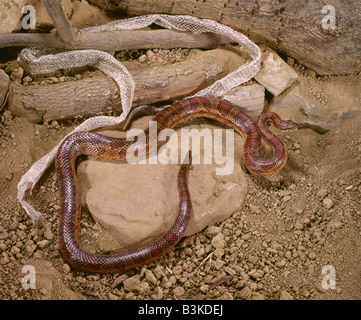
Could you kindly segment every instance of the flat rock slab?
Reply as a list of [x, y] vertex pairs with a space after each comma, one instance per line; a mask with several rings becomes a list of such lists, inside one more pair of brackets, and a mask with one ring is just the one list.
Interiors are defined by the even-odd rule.
[[238, 106], [241, 110], [254, 119], [256, 119], [262, 112], [264, 108], [265, 94], [265, 88], [257, 83], [246, 86], [238, 86], [228, 91], [222, 98]]
[[[96, 159], [89, 159], [79, 164], [78, 173], [82, 196], [82, 201], [88, 208], [95, 221], [99, 222], [125, 249], [133, 249], [151, 242], [166, 232], [174, 222], [177, 212], [178, 201], [177, 176], [180, 165], [176, 164], [146, 164], [136, 164], [132, 165], [125, 161], [112, 161]], [[225, 220], [242, 207], [247, 190], [245, 175], [242, 169], [242, 158], [243, 140], [238, 134], [234, 132], [234, 169], [230, 175], [215, 175], [215, 169], [226, 166], [223, 164], [204, 164], [201, 150], [200, 164], [194, 164], [194, 156], [189, 176], [189, 186], [193, 207], [193, 214], [185, 235], [187, 236], [197, 233], [206, 227]], [[134, 122], [133, 127], [145, 129], [152, 117], [145, 117]], [[191, 125], [183, 128], [208, 129], [212, 130], [221, 128], [212, 124], [202, 124], [200, 125]], [[124, 133], [113, 131], [102, 132], [102, 133], [119, 137], [125, 137]], [[161, 151], [158, 155], [158, 160], [167, 155]], [[222, 129], [223, 134], [223, 147], [225, 144], [225, 129]], [[177, 133], [180, 139], [180, 129]]]
[[299, 87], [295, 86], [283, 95], [273, 98], [269, 106], [269, 110], [278, 113], [284, 120], [290, 120], [302, 126], [308, 127], [320, 133], [324, 133], [336, 127], [340, 126], [343, 120], [354, 117], [360, 114], [361, 110], [357, 104], [353, 105], [347, 105], [341, 104], [334, 106], [329, 104], [323, 105], [317, 102], [304, 98], [300, 93]]
[[254, 78], [263, 86], [270, 92], [275, 96], [279, 95], [291, 86], [298, 78], [297, 73], [283, 60], [277, 55], [277, 53], [267, 48], [261, 47], [262, 51], [262, 56], [261, 67], [259, 72]]

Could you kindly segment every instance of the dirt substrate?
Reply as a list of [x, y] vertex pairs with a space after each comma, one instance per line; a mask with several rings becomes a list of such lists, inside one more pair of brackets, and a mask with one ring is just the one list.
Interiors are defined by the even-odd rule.
[[[289, 149], [289, 160], [284, 169], [277, 175], [265, 178], [246, 174], [249, 190], [243, 209], [218, 225], [210, 227], [195, 235], [184, 239], [169, 253], [159, 260], [144, 267], [130, 271], [125, 275], [90, 275], [74, 271], [65, 263], [58, 249], [57, 236], [59, 201], [54, 166], [50, 167], [36, 187], [29, 201], [43, 214], [43, 226], [35, 227], [17, 200], [17, 185], [21, 177], [33, 163], [52, 149], [63, 136], [82, 122], [83, 118], [34, 125], [20, 118], [14, 118], [6, 109], [1, 111], [0, 188], [0, 299], [284, 299], [361, 299], [361, 291], [361, 117], [344, 120], [341, 126], [337, 127], [322, 135], [310, 129], [300, 129], [294, 132], [280, 133]], [[301, 67], [294, 65], [300, 77], [299, 85], [306, 98], [322, 101], [326, 104], [359, 103], [360, 76], [318, 77]], [[83, 238], [97, 249], [109, 235], [86, 214], [82, 223]], [[36, 268], [36, 288], [25, 290], [22, 286], [22, 280], [26, 273], [23, 267], [29, 265]], [[336, 286], [329, 280], [333, 274], [329, 271], [335, 270]], [[68, 81], [77, 79], [70, 76]]]

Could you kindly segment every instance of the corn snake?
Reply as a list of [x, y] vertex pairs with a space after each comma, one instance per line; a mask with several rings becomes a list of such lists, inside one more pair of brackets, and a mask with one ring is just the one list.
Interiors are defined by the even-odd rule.
[[[91, 132], [79, 132], [71, 135], [63, 141], [57, 152], [56, 165], [60, 196], [59, 237], [59, 246], [64, 258], [71, 266], [80, 271], [101, 273], [114, 272], [124, 272], [135, 267], [152, 262], [172, 249], [183, 236], [191, 216], [192, 205], [187, 183], [188, 171], [191, 164], [181, 164], [177, 178], [179, 198], [178, 211], [175, 222], [169, 230], [158, 239], [146, 246], [129, 252], [110, 255], [99, 255], [86, 252], [80, 247], [80, 219], [81, 215], [80, 198], [76, 178], [75, 159], [80, 155], [94, 155], [101, 158], [125, 160], [128, 148], [139, 148], [141, 144], [146, 143], [146, 149], [149, 153], [149, 141], [127, 141], [126, 139], [114, 138]], [[258, 175], [268, 175], [279, 171], [287, 161], [287, 150], [282, 140], [270, 131], [265, 124], [270, 120], [278, 129], [285, 130], [294, 129], [298, 127], [291, 122], [282, 120], [276, 113], [265, 113], [258, 119], [257, 124], [237, 107], [226, 101], [203, 97], [192, 97], [175, 103], [156, 114], [153, 120], [157, 122], [157, 132], [165, 128], [176, 128], [192, 119], [201, 117], [214, 119], [239, 133], [245, 137], [243, 157], [246, 168], [251, 172]], [[273, 148], [273, 157], [266, 159], [259, 157], [259, 150], [261, 143], [261, 137]]]

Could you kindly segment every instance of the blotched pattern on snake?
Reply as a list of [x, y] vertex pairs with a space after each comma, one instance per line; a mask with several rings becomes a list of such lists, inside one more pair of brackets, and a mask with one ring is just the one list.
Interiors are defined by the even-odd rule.
[[[144, 146], [149, 153], [149, 138], [145, 141], [127, 141], [126, 139], [114, 138], [91, 132], [79, 132], [71, 135], [63, 141], [57, 152], [56, 161], [56, 167], [60, 193], [59, 240], [59, 246], [65, 260], [74, 268], [81, 271], [102, 273], [113, 272], [124, 272], [129, 269], [154, 261], [174, 247], [183, 236], [191, 216], [192, 206], [187, 183], [187, 178], [190, 164], [182, 164], [177, 177], [179, 200], [177, 216], [173, 225], [164, 235], [150, 244], [139, 249], [124, 253], [109, 255], [101, 255], [85, 252], [80, 246], [80, 223], [81, 211], [80, 198], [76, 176], [75, 160], [80, 155], [91, 155], [103, 158], [125, 160], [129, 147], [142, 149]], [[279, 171], [287, 161], [287, 150], [282, 140], [270, 131], [266, 124], [270, 120], [279, 130], [286, 130], [295, 129], [297, 126], [291, 122], [282, 120], [276, 113], [266, 113], [261, 116], [256, 123], [236, 106], [226, 101], [203, 97], [191, 97], [175, 103], [156, 114], [152, 121], [157, 121], [157, 133], [166, 128], [177, 128], [192, 119], [201, 117], [213, 119], [233, 129], [245, 138], [243, 157], [246, 168], [251, 172], [258, 175], [268, 175]], [[264, 159], [259, 156], [259, 150], [261, 143], [262, 137], [274, 151], [272, 157]], [[146, 130], [147, 138], [150, 131]], [[158, 142], [158, 146], [163, 142]]]

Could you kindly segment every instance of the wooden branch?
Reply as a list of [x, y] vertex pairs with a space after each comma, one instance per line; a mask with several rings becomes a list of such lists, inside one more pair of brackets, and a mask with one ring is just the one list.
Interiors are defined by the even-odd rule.
[[[209, 0], [205, 1], [193, 0], [129, 0], [125, 1], [101, 0], [88, 0], [106, 10], [121, 10], [126, 14], [131, 16], [160, 13], [164, 14], [181, 15], [185, 14], [207, 19], [211, 19], [229, 26], [244, 33], [254, 41], [258, 43], [263, 43], [295, 59], [307, 67], [322, 75], [333, 74], [358, 74], [361, 69], [361, 21], [360, 0], [333, 0], [328, 3], [323, 0], [303, 1], [296, 0], [280, 1], [260, 0], [256, 1], [250, 0]], [[323, 13], [322, 9], [327, 4], [334, 6], [334, 12]], [[334, 28], [327, 28], [332, 19], [334, 16]]]
[[79, 31], [73, 27], [64, 12], [58, 0], [42, 0], [45, 7], [56, 28], [56, 33], [42, 34], [26, 34], [22, 33], [12, 34], [0, 34], [0, 48], [13, 46], [55, 48], [71, 50], [94, 49], [106, 51], [113, 51], [158, 48], [162, 49], [179, 48], [202, 48], [206, 49], [215, 48], [231, 41], [227, 38], [212, 33], [196, 34], [189, 32], [182, 32], [174, 30], [140, 30], [118, 31], [90, 32], [85, 32]]
[[71, 43], [75, 41], [77, 36], [77, 29], [74, 28], [71, 23], [68, 19], [60, 4], [60, 0], [42, 0], [43, 4], [47, 11], [56, 28], [57, 33], [62, 41], [66, 43]]
[[[98, 71], [96, 71], [97, 76], [57, 84], [39, 85], [29, 85], [25, 86], [13, 82], [10, 88], [9, 109], [14, 116], [24, 117], [29, 121], [34, 123], [53, 120], [72, 118], [78, 115], [87, 116], [103, 112], [110, 108], [116, 111], [121, 111], [121, 104], [118, 87], [114, 80]], [[220, 49], [205, 51], [198, 51], [186, 60], [181, 62], [167, 65], [161, 65], [154, 68], [150, 67], [133, 70], [127, 66], [136, 84], [135, 95], [133, 102], [133, 106], [177, 99], [194, 93], [211, 84], [216, 80], [224, 76], [238, 67], [245, 62], [238, 53], [231, 50]]]
[[55, 34], [25, 34], [21, 33], [15, 34], [0, 34], [0, 48], [4, 47], [17, 46], [31, 47], [35, 46], [49, 48], [57, 48], [73, 50], [90, 49], [94, 49], [106, 51], [116, 51], [134, 49], [146, 49], [157, 48], [161, 49], [180, 48], [198, 48], [211, 49], [230, 42], [228, 38], [209, 33], [199, 34], [194, 34], [190, 32], [183, 32], [174, 30], [162, 29], [156, 30], [141, 30], [119, 31], [111, 31], [91, 33], [92, 32], [79, 32], [76, 41], [65, 43]]

